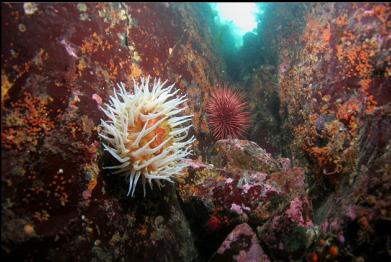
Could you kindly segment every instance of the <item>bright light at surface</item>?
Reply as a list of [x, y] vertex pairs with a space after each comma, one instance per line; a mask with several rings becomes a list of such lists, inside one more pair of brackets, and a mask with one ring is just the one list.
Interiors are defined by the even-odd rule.
[[256, 16], [258, 11], [258, 6], [254, 3], [210, 3], [211, 6], [218, 12], [220, 23], [224, 24], [231, 23], [233, 28], [234, 35], [241, 39], [246, 32], [252, 32], [257, 26]]
[[256, 3], [216, 3], [216, 9], [219, 13], [222, 22], [227, 22], [232, 21], [236, 26], [239, 30], [239, 32], [243, 34], [247, 32], [251, 32], [252, 30], [256, 28], [257, 24], [255, 16], [255, 12], [257, 8]]

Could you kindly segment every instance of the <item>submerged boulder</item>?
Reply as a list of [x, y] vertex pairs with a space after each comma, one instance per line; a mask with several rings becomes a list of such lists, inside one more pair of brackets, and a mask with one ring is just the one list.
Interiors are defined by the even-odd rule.
[[283, 211], [277, 214], [265, 224], [257, 228], [258, 237], [267, 249], [271, 258], [284, 260], [299, 259], [304, 256], [306, 249], [312, 244], [318, 228], [314, 226], [312, 219], [312, 207], [306, 196], [299, 196], [301, 197], [296, 197], [287, 205]]
[[269, 257], [265, 254], [262, 248], [259, 244], [259, 242], [255, 233], [248, 224], [244, 223], [235, 227], [234, 229], [227, 237], [216, 252], [209, 261], [211, 262], [226, 261], [238, 261], [236, 262], [254, 261], [265, 262], [270, 261]]
[[282, 165], [276, 160], [268, 153], [254, 142], [246, 140], [232, 139], [225, 139], [217, 141], [214, 147], [211, 159], [212, 164], [213, 164], [217, 167], [229, 169], [236, 169], [236, 168], [256, 171], [269, 172], [277, 171]]
[[[250, 141], [234, 139], [227, 139], [216, 142], [212, 161], [215, 165], [202, 163], [198, 160], [190, 163], [189, 174], [179, 185], [179, 195], [182, 201], [182, 207], [195, 236], [195, 241], [200, 251], [209, 254], [215, 251], [220, 243], [235, 226], [244, 222], [254, 227], [264, 224], [278, 214], [289, 208], [291, 202], [300, 197], [305, 196], [304, 171], [298, 167], [291, 167], [289, 159], [275, 159], [255, 143]], [[312, 216], [311, 209], [308, 209], [308, 218]], [[202, 239], [208, 239], [208, 244], [203, 243]]]

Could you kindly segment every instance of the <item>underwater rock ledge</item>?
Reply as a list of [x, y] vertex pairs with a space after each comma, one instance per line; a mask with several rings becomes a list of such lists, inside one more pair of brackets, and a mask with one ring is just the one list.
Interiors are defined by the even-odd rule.
[[[312, 208], [305, 191], [304, 172], [300, 167], [291, 167], [289, 159], [275, 159], [267, 152], [252, 141], [235, 139], [218, 140], [211, 151], [215, 153], [211, 157], [213, 164], [205, 164], [199, 161], [195, 161], [190, 165], [189, 174], [179, 185], [179, 193], [185, 215], [188, 219], [194, 235], [196, 245], [204, 257], [208, 257], [215, 251], [230, 231], [239, 224], [245, 222], [255, 229], [259, 226], [265, 224], [269, 221], [274, 225], [278, 222], [281, 229], [294, 226], [304, 232], [293, 236], [288, 242], [298, 242], [294, 237], [305, 238], [298, 257], [303, 256], [309, 235], [307, 232], [312, 225]], [[270, 232], [258, 234], [261, 242], [266, 242], [265, 236], [271, 236], [278, 229], [269, 225], [265, 228], [272, 228]], [[283, 236], [275, 237], [272, 245], [278, 245], [280, 239], [290, 236], [292, 230], [282, 231]], [[270, 246], [267, 253], [273, 257], [282, 252], [278, 249], [273, 250]], [[284, 214], [287, 218], [283, 220], [277, 218]], [[208, 239], [207, 244], [202, 239]]]

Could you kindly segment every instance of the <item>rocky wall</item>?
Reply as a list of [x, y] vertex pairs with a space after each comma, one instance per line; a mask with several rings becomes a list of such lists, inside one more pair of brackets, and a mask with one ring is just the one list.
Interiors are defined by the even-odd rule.
[[314, 208], [315, 222], [321, 225], [323, 234], [309, 257], [313, 261], [333, 258], [337, 255], [345, 259], [382, 260], [387, 258], [387, 248], [382, 244], [391, 235], [383, 233], [390, 227], [389, 218], [389, 183], [390, 175], [388, 167], [391, 137], [388, 112], [391, 100], [390, 77], [390, 3], [316, 3], [306, 5], [305, 20], [304, 26], [297, 20], [280, 20], [282, 28], [293, 26], [298, 30], [285, 31], [285, 34], [269, 35], [278, 45], [278, 82], [280, 103], [281, 135], [285, 142], [286, 152], [290, 152], [294, 164], [301, 166], [305, 169], [307, 183]]
[[157, 261], [184, 260], [197, 260], [197, 255], [187, 223], [178, 204], [174, 188], [170, 187], [160, 195], [138, 201], [123, 198], [125, 180], [116, 185], [101, 172], [103, 152], [97, 135], [100, 120], [104, 115], [99, 106], [108, 100], [116, 83], [123, 82], [128, 85], [141, 76], [161, 77], [175, 83], [189, 97], [187, 113], [194, 113], [194, 131], [197, 135], [207, 131], [203, 109], [204, 96], [221, 76], [219, 59], [214, 53], [207, 24], [209, 17], [203, 4], [135, 3], [69, 3], [55, 4], [33, 3], [2, 3], [1, 75], [2, 85], [1, 113], [2, 191], [2, 255], [11, 259], [28, 259], [45, 258], [51, 260], [105, 261], [153, 258]]
[[[390, 40], [388, 36], [389, 24], [388, 20], [390, 7], [388, 4], [313, 4], [308, 10], [306, 17], [306, 24], [300, 37], [294, 40], [292, 35], [281, 41], [279, 53], [280, 58], [279, 71], [279, 88], [281, 103], [280, 111], [284, 118], [284, 129], [294, 134], [290, 146], [293, 157], [301, 163], [306, 164], [311, 172], [309, 179], [314, 188], [322, 184], [332, 191], [345, 178], [356, 173], [358, 154], [359, 126], [367, 118], [379, 107], [391, 101], [389, 64], [390, 60]], [[292, 49], [291, 43], [296, 43]]]

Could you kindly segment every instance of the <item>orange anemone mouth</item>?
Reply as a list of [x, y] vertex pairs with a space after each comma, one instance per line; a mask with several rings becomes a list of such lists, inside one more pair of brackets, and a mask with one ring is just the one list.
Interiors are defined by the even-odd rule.
[[[168, 139], [170, 133], [172, 129], [169, 124], [168, 120], [163, 120], [155, 129], [143, 137], [140, 141], [139, 145], [137, 148], [131, 143], [127, 143], [126, 147], [129, 151], [133, 151], [140, 147], [145, 146], [149, 141], [154, 140], [147, 147], [150, 149], [157, 147], [167, 139]], [[128, 125], [128, 140], [130, 141], [134, 140], [134, 134], [137, 134], [141, 132], [144, 126], [146, 126], [146, 128], [150, 128], [160, 120], [164, 117], [162, 116], [149, 120], [151, 121], [142, 121], [140, 118], [136, 120], [134, 126]], [[163, 150], [169, 148], [173, 142], [169, 141], [160, 149], [154, 153], [142, 155], [140, 158], [131, 156], [131, 160], [134, 162], [138, 160], [142, 160], [143, 161], [148, 160], [157, 155], [161, 154]], [[145, 168], [148, 171], [156, 171], [156, 168], [153, 166], [149, 166]]]

